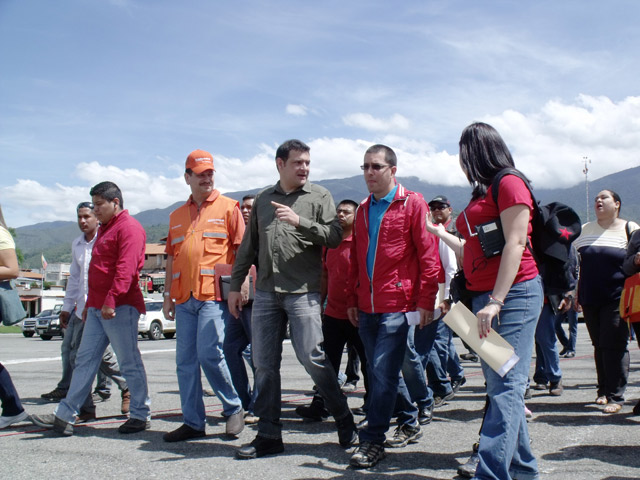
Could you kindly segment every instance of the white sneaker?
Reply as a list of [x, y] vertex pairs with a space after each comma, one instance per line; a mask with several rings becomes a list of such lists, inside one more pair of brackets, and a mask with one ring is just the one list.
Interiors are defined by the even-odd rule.
[[3, 429], [9, 426], [29, 419], [29, 416], [25, 410], [19, 414], [14, 416], [0, 416], [0, 429]]

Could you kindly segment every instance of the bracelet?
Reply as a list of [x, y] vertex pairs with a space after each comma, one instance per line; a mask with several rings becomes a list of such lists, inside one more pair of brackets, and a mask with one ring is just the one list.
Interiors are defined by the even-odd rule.
[[504, 302], [497, 299], [491, 295], [489, 295], [489, 300], [488, 305], [490, 304], [494, 304], [500, 306], [500, 307], [504, 307]]

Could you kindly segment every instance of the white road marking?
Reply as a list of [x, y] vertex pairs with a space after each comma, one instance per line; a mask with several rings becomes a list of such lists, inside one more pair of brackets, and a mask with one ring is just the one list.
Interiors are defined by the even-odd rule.
[[[61, 356], [53, 357], [33, 358], [26, 359], [10, 360], [0, 362], [5, 365], [12, 365], [32, 363], [38, 363], [54, 361], [61, 361]], [[174, 347], [173, 349], [151, 350], [141, 351], [142, 356], [143, 355], [154, 353], [175, 352], [176, 350]]]

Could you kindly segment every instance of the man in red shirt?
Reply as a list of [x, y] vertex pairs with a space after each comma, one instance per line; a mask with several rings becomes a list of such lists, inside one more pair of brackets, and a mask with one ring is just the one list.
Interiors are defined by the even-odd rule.
[[[352, 232], [355, 214], [358, 204], [351, 200], [343, 200], [337, 207], [337, 217], [343, 229], [342, 241], [336, 249], [324, 249], [321, 291], [322, 304], [326, 303], [323, 314], [323, 322], [322, 327], [324, 339], [324, 350], [335, 371], [339, 373], [342, 353], [347, 342], [354, 346], [362, 362], [362, 369], [366, 390], [368, 383], [367, 366], [364, 348], [358, 332], [358, 328], [349, 321], [348, 314], [347, 292], [352, 243], [353, 239]], [[310, 405], [296, 407], [296, 413], [305, 419], [319, 421], [330, 415], [320, 394], [316, 393]]]
[[150, 409], [146, 373], [138, 346], [138, 319], [140, 314], [145, 313], [144, 299], [138, 283], [139, 275], [144, 263], [146, 236], [144, 229], [123, 207], [123, 197], [119, 188], [114, 182], [102, 182], [93, 187], [90, 192], [94, 206], [94, 212], [101, 224], [89, 267], [88, 282], [88, 298], [82, 315], [85, 325], [83, 336], [76, 358], [76, 364], [67, 396], [58, 406], [53, 415], [32, 415], [33, 423], [44, 428], [52, 429], [58, 434], [69, 436], [73, 434], [73, 425], [80, 408], [91, 391], [92, 384], [107, 346], [110, 342], [120, 363], [121, 371], [127, 382], [131, 393], [130, 418], [117, 429], [122, 434], [140, 432], [150, 427]]

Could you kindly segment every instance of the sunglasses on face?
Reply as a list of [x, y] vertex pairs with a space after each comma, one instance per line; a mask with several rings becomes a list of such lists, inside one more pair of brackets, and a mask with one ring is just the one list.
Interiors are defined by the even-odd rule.
[[385, 168], [391, 166], [389, 165], [383, 164], [379, 164], [371, 163], [373, 164], [368, 164], [364, 163], [366, 164], [360, 166], [360, 168], [364, 171], [371, 169], [375, 171], [380, 171]]
[[430, 207], [430, 210], [433, 211], [444, 210], [450, 207], [447, 205], [441, 205], [443, 204], [435, 206]]

